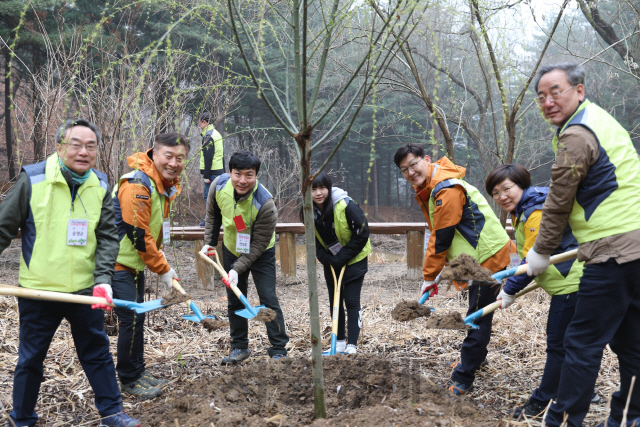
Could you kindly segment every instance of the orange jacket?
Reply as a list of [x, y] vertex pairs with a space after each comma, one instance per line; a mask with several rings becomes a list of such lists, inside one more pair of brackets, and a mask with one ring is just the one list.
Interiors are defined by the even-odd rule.
[[[138, 253], [147, 267], [154, 273], [163, 274], [170, 270], [170, 266], [160, 250], [163, 240], [162, 229], [157, 237], [151, 235], [149, 228], [152, 211], [151, 194], [145, 186], [125, 179], [120, 182], [115, 205], [117, 218], [121, 214], [121, 221], [117, 227], [134, 228], [138, 234], [143, 234], [145, 251], [138, 250]], [[139, 152], [127, 157], [128, 166], [132, 169], [141, 171], [154, 181], [158, 194], [165, 194], [164, 181], [152, 161], [153, 148], [145, 152]], [[170, 183], [176, 190], [171, 197], [164, 197], [163, 217], [168, 218], [171, 203], [181, 191], [179, 178], [176, 178]], [[117, 262], [115, 270], [134, 270]]]
[[[434, 188], [442, 181], [449, 179], [463, 179], [466, 173], [466, 169], [452, 163], [446, 156], [430, 164], [424, 187], [419, 188], [414, 186], [416, 193], [415, 197], [422, 210], [431, 233], [423, 265], [423, 280], [434, 280], [445, 265], [447, 254], [449, 247], [436, 247], [436, 231], [448, 228], [455, 228], [461, 221], [466, 198], [464, 191], [458, 186], [443, 189], [436, 195], [435, 210], [433, 216], [434, 220], [432, 225], [429, 214], [429, 199]], [[512, 244], [511, 242], [485, 261], [481, 265], [494, 273], [506, 267], [510, 261], [509, 251]]]

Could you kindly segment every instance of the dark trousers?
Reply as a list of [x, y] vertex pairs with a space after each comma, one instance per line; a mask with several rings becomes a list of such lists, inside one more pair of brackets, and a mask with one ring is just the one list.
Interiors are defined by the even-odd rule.
[[208, 183], [204, 183], [203, 194], [203, 196], [206, 203], [206, 199], [207, 200], [211, 185], [216, 178], [222, 174], [222, 172], [218, 173], [213, 173], [209, 176], [210, 182]]
[[577, 300], [577, 292], [561, 295], [555, 295], [551, 299], [546, 330], [547, 332], [547, 346], [546, 350], [547, 356], [546, 362], [542, 378], [539, 387], [535, 390], [530, 398], [531, 402], [546, 406], [550, 400], [556, 399], [560, 377], [560, 373], [565, 356], [564, 339], [567, 328], [575, 312], [575, 308]]
[[[345, 313], [344, 308], [346, 307], [348, 322], [347, 326], [348, 332], [348, 344], [357, 345], [361, 326], [361, 306], [360, 304], [361, 292], [365, 274], [368, 269], [368, 260], [365, 258], [362, 260], [346, 267], [341, 284], [340, 299], [338, 310], [338, 323], [337, 340], [345, 340], [346, 335], [345, 330]], [[333, 316], [334, 290], [334, 281], [330, 266], [324, 266], [324, 273], [329, 295], [330, 311]], [[340, 270], [335, 270], [336, 278], [339, 278]]]
[[567, 426], [580, 426], [589, 409], [590, 402], [599, 371], [604, 347], [608, 344], [613, 352], [617, 354], [620, 373], [620, 389], [612, 395], [610, 416], [620, 423], [630, 388], [631, 377], [636, 376], [636, 382], [631, 395], [627, 417], [630, 420], [640, 417], [640, 327], [640, 259], [619, 265], [612, 258], [606, 262], [586, 265], [580, 282], [575, 313], [567, 329], [564, 342], [566, 353], [561, 372], [557, 400], [550, 408], [546, 420], [547, 426], [556, 427], [562, 423], [564, 414], [568, 414]]
[[[275, 247], [265, 251], [251, 266], [248, 270], [238, 276], [238, 289], [248, 298], [248, 278], [250, 272], [253, 278], [260, 303], [276, 312], [276, 319], [270, 322], [265, 323], [269, 340], [272, 345], [268, 350], [269, 357], [275, 354], [287, 354], [285, 346], [289, 339], [286, 333], [283, 314], [276, 293]], [[227, 289], [228, 305], [228, 313], [230, 325], [231, 348], [248, 349], [248, 320], [235, 314], [236, 310], [241, 310], [245, 308], [243, 304], [230, 289]], [[224, 270], [230, 271], [237, 257], [224, 246], [223, 255]]]
[[[115, 308], [119, 323], [117, 351], [117, 361], [116, 370], [122, 384], [128, 384], [139, 379], [145, 370], [144, 351], [144, 325], [145, 315], [126, 308]], [[129, 271], [114, 271], [112, 289], [114, 298], [130, 301], [144, 302], [144, 285], [145, 281], [144, 270], [136, 274]]]
[[122, 411], [122, 401], [116, 378], [112, 357], [109, 351], [109, 341], [104, 329], [104, 315], [102, 310], [93, 310], [87, 305], [18, 298], [20, 324], [19, 335], [19, 357], [14, 376], [13, 395], [13, 409], [10, 416], [17, 427], [34, 426], [38, 418], [35, 409], [41, 383], [43, 379], [43, 363], [54, 334], [63, 319], [68, 321], [78, 357], [95, 395], [95, 404], [101, 416], [105, 417]]
[[[486, 357], [488, 352], [487, 347], [491, 337], [493, 312], [476, 320], [475, 323], [480, 328], [468, 330], [467, 335], [463, 342], [461, 350], [461, 358], [460, 363], [453, 372], [451, 378], [455, 382], [467, 385], [471, 385], [475, 378], [475, 373]], [[469, 308], [466, 315], [468, 315], [496, 301], [496, 289], [490, 286], [484, 286], [472, 285], [468, 287], [469, 299]]]

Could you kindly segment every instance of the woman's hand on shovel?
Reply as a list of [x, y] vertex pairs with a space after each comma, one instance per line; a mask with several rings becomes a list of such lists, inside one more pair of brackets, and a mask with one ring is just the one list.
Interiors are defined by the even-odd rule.
[[[98, 297], [106, 299], [108, 303], [112, 303], [112, 287], [108, 284], [97, 284], [93, 289], [93, 297]], [[111, 310], [111, 307], [105, 304], [92, 304], [91, 307], [93, 309], [102, 309]]]
[[431, 281], [424, 280], [422, 287], [421, 296], [426, 292], [432, 289], [434, 289], [434, 290], [431, 295], [432, 296], [437, 295], [438, 293], [438, 288], [437, 284], [435, 280]]

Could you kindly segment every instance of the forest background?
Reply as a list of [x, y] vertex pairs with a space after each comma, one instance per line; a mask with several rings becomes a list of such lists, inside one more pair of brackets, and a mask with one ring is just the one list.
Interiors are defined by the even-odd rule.
[[[369, 77], [373, 68], [354, 68], [374, 39], [371, 34], [392, 9], [409, 27], [395, 47], [380, 45], [392, 55], [365, 97], [353, 125], [341, 115], [345, 109], [357, 109], [342, 97], [314, 133], [326, 135], [312, 159], [312, 170], [327, 158], [346, 131], [350, 131], [328, 165], [335, 184], [347, 190], [367, 211], [370, 220], [409, 221], [422, 218], [410, 188], [393, 163], [393, 153], [402, 143], [421, 143], [434, 160], [446, 155], [467, 169], [466, 180], [483, 191], [484, 178], [497, 164], [515, 162], [531, 168], [534, 184], [547, 185], [553, 154], [550, 143], [554, 129], [544, 121], [534, 101], [531, 83], [536, 69], [542, 64], [561, 61], [583, 62], [587, 70], [587, 97], [607, 110], [630, 132], [636, 149], [640, 142], [640, 5], [633, 0], [550, 2], [515, 0], [418, 0], [420, 13], [404, 14], [400, 3], [350, 1], [342, 12], [339, 32], [331, 39], [324, 77], [316, 93], [318, 105], [331, 105], [340, 89], [357, 90], [345, 83]], [[111, 184], [127, 170], [126, 156], [151, 146], [155, 133], [177, 131], [188, 135], [193, 143], [185, 176], [185, 190], [177, 212], [186, 226], [201, 220], [204, 207], [198, 157], [201, 139], [196, 117], [205, 110], [214, 113], [216, 127], [225, 137], [225, 165], [232, 151], [242, 148], [257, 152], [265, 162], [259, 178], [275, 197], [283, 221], [296, 221], [301, 200], [300, 167], [291, 136], [283, 130], [256, 91], [229, 23], [228, 3], [211, 0], [191, 0], [180, 3], [168, 0], [112, 1], [3, 0], [0, 4], [0, 89], [2, 96], [0, 143], [0, 183], [5, 189], [24, 165], [40, 161], [55, 150], [55, 128], [66, 118], [81, 116], [95, 122], [104, 134], [96, 168], [107, 172]], [[291, 35], [281, 24], [283, 2], [268, 0], [242, 1], [242, 19], [262, 55], [259, 59], [247, 49], [245, 58], [257, 74], [266, 72], [284, 92], [294, 87]], [[328, 25], [323, 11], [329, 0], [317, 0], [309, 21], [317, 26]], [[309, 76], [319, 64], [309, 60]]]

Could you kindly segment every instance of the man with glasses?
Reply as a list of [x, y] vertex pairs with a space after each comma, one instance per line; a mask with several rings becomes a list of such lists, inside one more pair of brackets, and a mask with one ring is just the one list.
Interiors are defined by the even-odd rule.
[[[561, 372], [557, 400], [550, 407], [545, 422], [550, 427], [565, 425], [580, 427], [589, 407], [593, 389], [598, 376], [603, 350], [607, 344], [618, 356], [621, 380], [619, 390], [613, 393], [608, 427], [620, 427], [628, 398], [627, 425], [640, 424], [640, 296], [640, 186], [640, 162], [628, 133], [611, 115], [585, 98], [585, 71], [578, 64], [564, 63], [542, 67], [538, 73], [535, 88], [542, 115], [558, 129], [552, 143], [557, 156], [552, 168], [550, 188], [543, 210], [540, 229], [534, 246], [527, 255], [528, 275], [536, 275], [548, 268], [550, 256], [561, 242], [563, 231], [568, 221], [579, 244], [578, 260], [585, 262], [584, 274], [580, 280], [575, 313], [566, 331], [564, 342], [566, 356]], [[630, 384], [635, 375], [636, 380], [633, 391]]]
[[[408, 144], [398, 149], [393, 160], [400, 169], [404, 177], [415, 189], [417, 202], [421, 207], [431, 233], [423, 266], [423, 280], [422, 293], [430, 291], [432, 296], [438, 293], [436, 278], [446, 263], [463, 253], [470, 255], [483, 267], [494, 273], [507, 267], [510, 262], [511, 241], [483, 195], [474, 187], [463, 180], [467, 169], [454, 165], [446, 156], [432, 164], [430, 158], [419, 144]], [[486, 362], [487, 348], [491, 335], [492, 313], [475, 322], [480, 328], [469, 330], [461, 348], [461, 360], [451, 366], [455, 368], [446, 387], [456, 395], [468, 393], [472, 388], [476, 370]], [[469, 314], [495, 301], [497, 292], [493, 289], [472, 284], [469, 288]]]
[[[94, 124], [82, 119], [66, 120], [56, 133], [57, 150], [46, 161], [23, 167], [15, 184], [0, 205], [0, 252], [7, 248], [20, 229], [22, 236], [22, 249], [18, 284], [25, 288], [71, 294], [103, 297], [111, 301], [111, 283], [118, 250], [117, 230], [114, 224], [114, 210], [106, 175], [94, 168], [101, 135]], [[69, 324], [77, 355], [95, 395], [95, 404], [102, 419], [100, 426], [139, 427], [140, 423], [123, 412], [123, 407], [107, 336], [104, 330], [104, 313], [87, 305], [26, 298], [17, 298], [20, 321], [18, 359], [14, 374], [13, 395], [13, 409], [9, 415], [9, 425], [18, 427], [35, 426], [38, 419], [35, 409], [43, 374], [43, 363], [54, 334], [64, 318]]]

